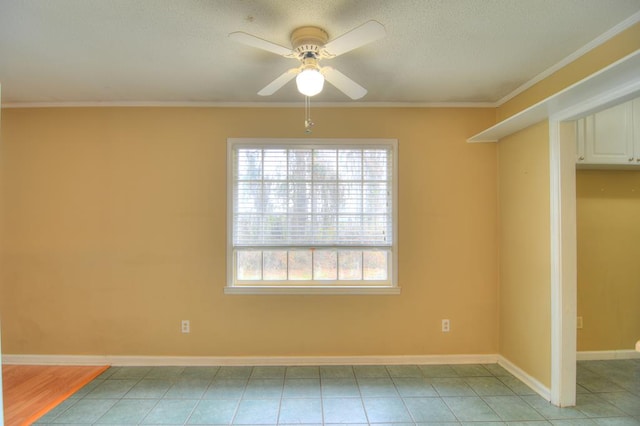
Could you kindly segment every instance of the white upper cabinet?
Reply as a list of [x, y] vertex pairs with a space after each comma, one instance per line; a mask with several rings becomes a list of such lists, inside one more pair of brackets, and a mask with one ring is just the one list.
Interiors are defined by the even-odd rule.
[[578, 165], [640, 166], [640, 98], [639, 98], [593, 114], [577, 121], [576, 133], [577, 147], [577, 161]]

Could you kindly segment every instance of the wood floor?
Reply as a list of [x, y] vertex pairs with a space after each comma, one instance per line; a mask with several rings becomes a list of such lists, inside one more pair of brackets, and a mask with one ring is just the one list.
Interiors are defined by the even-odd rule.
[[30, 425], [84, 385], [103, 372], [109, 366], [45, 366], [23, 365], [2, 365], [4, 408], [4, 418], [6, 426]]

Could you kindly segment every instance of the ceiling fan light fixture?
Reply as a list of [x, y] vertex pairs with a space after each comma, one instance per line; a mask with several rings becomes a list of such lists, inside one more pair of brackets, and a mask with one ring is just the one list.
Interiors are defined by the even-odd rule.
[[306, 68], [301, 71], [296, 77], [296, 82], [298, 90], [303, 95], [311, 97], [321, 92], [323, 88], [325, 78], [317, 68]]
[[366, 45], [385, 36], [386, 32], [382, 23], [371, 20], [330, 41], [327, 32], [321, 28], [309, 26], [296, 28], [291, 35], [291, 48], [285, 47], [244, 32], [234, 32], [229, 34], [229, 38], [249, 46], [257, 48], [289, 58], [299, 60], [302, 64], [297, 68], [293, 68], [286, 71], [258, 92], [259, 96], [270, 96], [296, 77], [298, 91], [308, 98], [316, 95], [322, 91], [325, 79], [335, 87], [353, 100], [359, 99], [366, 95], [367, 90], [339, 71], [330, 67], [320, 67], [318, 62], [322, 59], [330, 59]]

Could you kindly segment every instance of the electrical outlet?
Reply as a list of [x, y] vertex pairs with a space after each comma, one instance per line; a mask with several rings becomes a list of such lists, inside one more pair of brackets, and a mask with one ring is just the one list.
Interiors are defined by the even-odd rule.
[[450, 320], [448, 319], [443, 319], [442, 322], [442, 332], [446, 333], [450, 332]]
[[182, 320], [181, 323], [181, 332], [184, 333], [190, 333], [190, 321], [188, 320]]
[[578, 316], [576, 322], [577, 329], [582, 329], [583, 327], [583, 318], [582, 316]]

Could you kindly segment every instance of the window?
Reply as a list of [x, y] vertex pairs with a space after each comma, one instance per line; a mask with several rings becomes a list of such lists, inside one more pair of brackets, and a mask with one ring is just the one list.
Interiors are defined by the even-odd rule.
[[396, 188], [397, 140], [274, 139], [228, 139], [228, 283], [226, 291], [230, 293], [309, 292], [330, 293], [332, 289], [336, 292], [397, 293], [396, 242]]

